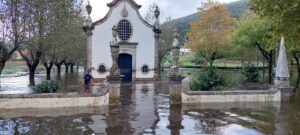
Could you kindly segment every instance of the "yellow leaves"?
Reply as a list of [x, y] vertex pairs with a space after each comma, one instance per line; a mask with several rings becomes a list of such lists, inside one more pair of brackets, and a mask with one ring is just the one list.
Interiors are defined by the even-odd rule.
[[217, 3], [213, 3], [212, 1], [208, 1], [204, 6], [199, 8], [199, 20], [193, 23], [191, 23], [191, 31], [187, 34], [187, 38], [188, 40], [186, 44], [186, 46], [190, 48], [194, 51], [201, 50], [211, 51], [212, 50], [221, 50], [219, 49], [223, 47], [221, 46], [226, 46], [229, 38], [229, 36], [232, 30], [231, 29], [234, 23], [234, 19], [230, 16], [228, 11], [224, 5]]

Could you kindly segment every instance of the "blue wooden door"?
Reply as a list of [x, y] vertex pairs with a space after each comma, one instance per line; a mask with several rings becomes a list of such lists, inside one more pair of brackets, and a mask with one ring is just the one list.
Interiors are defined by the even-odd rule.
[[129, 54], [120, 54], [118, 60], [118, 65], [120, 69], [121, 75], [125, 76], [121, 79], [126, 82], [126, 81], [128, 82], [132, 81], [132, 56]]

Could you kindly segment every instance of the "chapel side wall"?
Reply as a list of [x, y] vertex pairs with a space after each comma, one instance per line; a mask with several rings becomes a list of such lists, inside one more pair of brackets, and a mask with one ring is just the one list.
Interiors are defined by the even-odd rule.
[[95, 27], [93, 36], [92, 41], [93, 42], [92, 47], [93, 47], [92, 52], [92, 65], [96, 70], [94, 70], [93, 73], [94, 78], [105, 78], [110, 73], [108, 72], [104, 74], [100, 74], [96, 71], [99, 65], [104, 64], [108, 71], [112, 65], [112, 61], [109, 44], [112, 39], [112, 29], [113, 25], [117, 25], [121, 19], [126, 19], [131, 23], [133, 28], [133, 32], [131, 37], [127, 42], [137, 42], [138, 44], [136, 50], [136, 59], [135, 63], [136, 67], [133, 67], [133, 70], [136, 70], [136, 78], [153, 78], [154, 74], [153, 71], [146, 74], [143, 74], [141, 71], [142, 66], [146, 64], [149, 66], [149, 69], [154, 69], [155, 58], [155, 43], [154, 34], [151, 27], [149, 27], [144, 23], [142, 21], [133, 7], [127, 2], [125, 4], [127, 9], [129, 13], [127, 18], [123, 18], [121, 15], [121, 12], [125, 5], [121, 2], [115, 7], [113, 7], [112, 11], [105, 22]]

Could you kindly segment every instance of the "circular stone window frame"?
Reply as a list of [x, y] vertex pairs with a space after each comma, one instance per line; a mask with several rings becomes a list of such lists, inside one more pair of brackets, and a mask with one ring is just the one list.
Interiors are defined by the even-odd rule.
[[[97, 68], [97, 72], [102, 75], [107, 73], [108, 72], [107, 68], [108, 69], [106, 65], [107, 64], [101, 63], [103, 64], [99, 64]], [[100, 67], [103, 66], [104, 66], [105, 71], [103, 72], [100, 71]]]
[[[141, 70], [142, 74], [146, 75], [147, 74], [150, 72], [149, 66], [146, 64], [144, 64], [141, 68]], [[144, 67], [147, 67], [147, 72], [144, 72]]]
[[[132, 21], [130, 21], [127, 19], [122, 18], [122, 20], [121, 18], [117, 24], [117, 30], [118, 36], [117, 36], [120, 41], [127, 42], [130, 40], [131, 40], [132, 36], [134, 31], [133, 26], [131, 22]], [[131, 28], [131, 34], [130, 34], [128, 39], [126, 40], [122, 40], [120, 37], [118, 30], [119, 25], [121, 21], [127, 21], [129, 24]]]

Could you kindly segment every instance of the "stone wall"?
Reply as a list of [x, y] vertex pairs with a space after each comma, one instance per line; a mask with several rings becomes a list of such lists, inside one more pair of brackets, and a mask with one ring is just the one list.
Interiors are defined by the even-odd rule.
[[109, 94], [107, 91], [105, 92], [94, 94], [87, 94], [69, 93], [63, 94], [65, 93], [44, 94], [27, 94], [5, 95], [0, 95], [0, 108], [3, 109], [11, 109], [32, 108], [51, 108], [72, 107], [96, 107], [105, 106], [109, 104]]
[[281, 94], [280, 90], [276, 89], [272, 89], [270, 90], [259, 90], [235, 91], [237, 90], [231, 91], [186, 91], [182, 92], [182, 102], [186, 104], [201, 103], [229, 103], [248, 102], [266, 102], [281, 101]]

